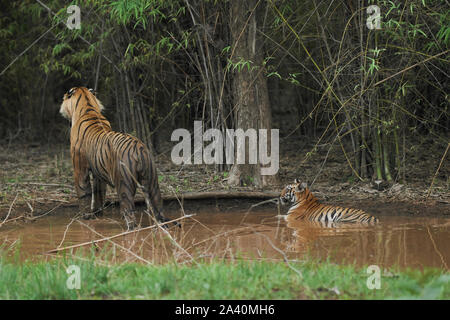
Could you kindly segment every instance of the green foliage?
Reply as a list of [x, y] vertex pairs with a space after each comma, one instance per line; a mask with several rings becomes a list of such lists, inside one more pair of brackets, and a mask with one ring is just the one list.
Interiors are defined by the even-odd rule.
[[[355, 176], [372, 177], [378, 165], [386, 164], [380, 172], [387, 178], [389, 167], [401, 168], [400, 142], [409, 135], [420, 134], [432, 136], [437, 143], [446, 144], [448, 123], [448, 92], [447, 87], [448, 53], [450, 30], [450, 12], [446, 0], [396, 0], [348, 1], [345, 5], [316, 1], [299, 2], [295, 0], [262, 2], [267, 6], [263, 14], [256, 10], [253, 14], [266, 24], [254, 32], [263, 39], [263, 45], [254, 49], [261, 52], [261, 61], [251, 61], [240, 56], [230, 33], [230, 1], [225, 1], [141, 0], [74, 0], [69, 3], [61, 0], [50, 0], [45, 2], [52, 13], [35, 1], [6, 1], [0, 19], [0, 59], [2, 63], [0, 79], [0, 139], [10, 139], [18, 132], [28, 139], [67, 139], [67, 125], [57, 113], [63, 92], [75, 85], [95, 86], [106, 109], [106, 114], [116, 129], [135, 134], [150, 145], [161, 140], [159, 133], [179, 127], [190, 127], [193, 120], [202, 119], [213, 126], [236, 127], [233, 81], [240, 72], [266, 75], [272, 106], [272, 116], [284, 134], [293, 138], [298, 133], [319, 139], [318, 144], [334, 142], [339, 143]], [[367, 4], [378, 4], [381, 14], [381, 30], [366, 29]], [[81, 30], [69, 30], [66, 26], [68, 4], [78, 4], [81, 9]], [[314, 154], [316, 145], [304, 151], [308, 158]], [[369, 163], [362, 164], [363, 153]], [[251, 38], [241, 42], [249, 44]]]
[[258, 69], [258, 66], [254, 65], [254, 63], [250, 60], [246, 60], [241, 57], [240, 57], [234, 62], [230, 59], [228, 59], [227, 71], [231, 71], [229, 70], [240, 72], [244, 69], [245, 69], [250, 72], [254, 71], [254, 70]]

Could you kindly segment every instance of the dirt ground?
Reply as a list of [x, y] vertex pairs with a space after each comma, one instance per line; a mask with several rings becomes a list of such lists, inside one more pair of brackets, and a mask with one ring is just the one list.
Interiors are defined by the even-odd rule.
[[[450, 170], [448, 154], [436, 176], [435, 174], [446, 148], [432, 147], [425, 142], [407, 151], [405, 164], [406, 172], [404, 182], [378, 185], [370, 181], [358, 181], [354, 176], [339, 146], [322, 145], [317, 147], [314, 153], [309, 152], [314, 149], [314, 144], [296, 143], [285, 143], [280, 146], [280, 157], [279, 184], [263, 189], [257, 189], [245, 186], [239, 187], [232, 187], [227, 184], [227, 172], [216, 173], [213, 165], [192, 165], [180, 167], [170, 161], [170, 148], [155, 157], [159, 173], [159, 181], [163, 196], [192, 192], [223, 191], [265, 191], [280, 192], [283, 186], [297, 178], [307, 182], [316, 196], [324, 202], [349, 204], [353, 202], [376, 201], [383, 203], [404, 201], [417, 204], [437, 205], [450, 208], [449, 176]], [[76, 204], [76, 195], [73, 186], [73, 173], [68, 144], [13, 144], [0, 144], [0, 218], [16, 216], [18, 211], [26, 211], [32, 216], [56, 206], [67, 206]], [[110, 200], [115, 200], [115, 194], [109, 189], [107, 195]], [[442, 210], [442, 214], [446, 215], [450, 210]]]

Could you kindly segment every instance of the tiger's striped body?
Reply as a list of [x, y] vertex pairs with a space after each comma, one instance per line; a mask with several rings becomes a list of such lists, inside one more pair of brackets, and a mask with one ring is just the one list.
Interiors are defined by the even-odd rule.
[[[81, 87], [71, 89], [64, 97], [60, 113], [72, 122], [70, 137], [71, 147], [71, 154], [74, 170], [75, 188], [79, 199], [80, 209], [85, 218], [93, 218], [96, 214], [101, 216], [107, 184], [116, 189], [119, 199], [121, 213], [125, 219], [128, 229], [135, 228], [135, 213], [134, 197], [137, 186], [142, 186], [148, 209], [152, 211], [160, 222], [166, 220], [162, 214], [162, 199], [158, 183], [156, 168], [153, 164], [148, 148], [138, 139], [130, 135], [112, 131], [110, 123], [101, 113], [103, 107], [100, 102], [87, 88]], [[89, 172], [93, 174], [93, 186], [91, 187]]]
[[296, 179], [294, 184], [286, 186], [282, 191], [280, 197], [281, 202], [285, 203], [289, 202], [293, 203], [288, 212], [289, 219], [297, 219], [295, 220], [305, 219], [310, 221], [326, 223], [350, 223], [373, 224], [378, 222], [378, 219], [368, 214], [362, 210], [321, 204], [304, 184], [302, 184]]

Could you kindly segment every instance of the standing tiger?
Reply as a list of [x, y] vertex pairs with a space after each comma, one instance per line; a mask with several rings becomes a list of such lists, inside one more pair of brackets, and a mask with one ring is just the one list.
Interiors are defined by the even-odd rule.
[[[71, 122], [70, 140], [71, 144], [71, 155], [74, 171], [75, 187], [79, 201], [80, 210], [86, 220], [101, 216], [106, 190], [106, 183], [116, 189], [120, 204], [120, 212], [126, 222], [128, 230], [136, 227], [135, 209], [134, 198], [137, 186], [142, 186], [143, 191], [148, 210], [152, 211], [158, 221], [162, 222], [167, 221], [162, 212], [162, 199], [158, 183], [157, 173], [148, 149], [140, 140], [130, 135], [113, 131], [109, 122], [102, 114], [103, 106], [90, 89], [83, 87], [74, 87], [64, 95], [60, 113]], [[93, 176], [93, 185], [91, 188], [90, 172]]]
[[291, 219], [306, 219], [313, 222], [332, 223], [350, 223], [373, 224], [378, 222], [377, 218], [370, 215], [361, 210], [336, 206], [321, 204], [310, 191], [307, 187], [305, 183], [300, 183], [299, 179], [295, 179], [295, 183], [287, 186], [283, 189], [280, 196], [280, 200], [282, 204], [293, 203], [288, 212], [288, 216]]

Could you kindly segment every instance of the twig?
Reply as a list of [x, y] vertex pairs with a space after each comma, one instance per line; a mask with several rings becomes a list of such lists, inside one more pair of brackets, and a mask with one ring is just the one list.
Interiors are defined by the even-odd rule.
[[69, 206], [76, 206], [78, 205], [70, 202], [70, 201], [62, 199], [44, 198], [38, 198], [34, 199], [34, 201], [39, 203], [43, 203], [45, 204], [49, 202], [49, 201], [56, 202], [66, 203], [68, 207]]
[[335, 137], [331, 143], [330, 148], [329, 148], [325, 157], [317, 173], [314, 178], [309, 187], [311, 188], [313, 184], [314, 184], [316, 180], [319, 176], [321, 172], [324, 167], [327, 160], [330, 152], [333, 147], [334, 144], [336, 140], [342, 131], [345, 127], [343, 125], [342, 127]]
[[278, 195], [277, 197], [269, 199], [270, 200], [266, 200], [252, 205], [250, 209], [250, 210], [257, 206], [262, 205], [268, 203], [273, 203], [277, 204], [279, 200], [279, 199]]
[[[10, 219], [6, 221], [3, 222], [6, 223], [7, 223], [22, 219], [26, 219], [27, 217], [23, 215], [20, 215], [20, 216], [13, 218]], [[4, 223], [0, 224], [0, 227], [2, 224]]]
[[240, 223], [242, 225], [244, 220], [253, 208], [258, 206], [261, 205], [268, 203], [278, 203], [279, 199], [278, 197], [267, 200], [263, 201], [262, 201], [258, 203], [252, 205], [247, 211], [244, 215]]
[[61, 203], [58, 204], [58, 205], [46, 212], [40, 215], [29, 218], [26, 219], [30, 220], [36, 220], [45, 216], [49, 214], [58, 208], [63, 204]]
[[436, 171], [433, 178], [430, 186], [428, 190], [427, 195], [425, 199], [425, 201], [427, 201], [431, 192], [432, 187], [439, 171], [446, 156], [450, 146], [450, 142], [449, 144], [448, 142], [447, 147], [442, 158], [441, 159], [439, 166]]
[[436, 58], [442, 55], [443, 55], [447, 54], [450, 50], [447, 50], [440, 53], [427, 58], [423, 60], [402, 70], [394, 74], [379, 81], [373, 85], [373, 87], [377, 86], [382, 83], [386, 81], [415, 67], [428, 61]]
[[448, 271], [449, 270], [448, 265], [447, 265], [443, 256], [439, 250], [438, 249], [435, 242], [429, 229], [429, 226], [427, 226], [427, 232], [429, 236], [436, 253], [438, 254], [440, 258], [442, 263], [445, 267]]
[[188, 249], [188, 250], [193, 247], [197, 246], [201, 244], [220, 237], [227, 235], [231, 233], [238, 232], [243, 231], [241, 230], [251, 229], [251, 227], [249, 226], [246, 226], [242, 227], [226, 231], [216, 234], [213, 236], [199, 241], [191, 244], [191, 245]]
[[265, 237], [268, 242], [272, 247], [272, 248], [278, 252], [282, 255], [283, 259], [287, 266], [298, 274], [300, 278], [303, 278], [302, 272], [299, 270], [293, 267], [289, 262], [289, 260], [284, 252], [280, 249], [275, 246], [267, 235], [259, 233], [260, 232], [254, 232], [259, 235]]
[[[59, 245], [58, 246], [59, 249], [63, 244], [65, 240], [67, 232], [68, 232], [69, 228], [73, 222], [77, 220], [81, 215], [82, 214], [80, 214], [71, 219], [71, 221], [67, 224], [61, 240]], [[93, 212], [94, 214], [102, 210], [104, 210], [111, 206], [112, 205], [110, 202], [110, 204], [106, 206], [101, 209], [94, 212]]]
[[46, 212], [37, 216], [29, 217], [28, 217], [24, 215], [17, 216], [19, 217], [12, 218], [6, 221], [6, 220], [9, 215], [9, 212], [2, 224], [0, 224], [0, 228], [4, 223], [7, 223], [18, 220], [22, 219], [30, 221], [33, 221], [43, 217], [49, 214], [55, 210], [55, 209], [59, 208], [62, 204], [58, 204], [58, 205]]
[[[148, 264], [152, 264], [151, 262], [136, 254], [134, 252], [127, 248], [119, 244], [114, 242], [110, 239], [106, 240], [110, 242], [114, 245], [127, 252], [131, 254], [138, 259]], [[104, 237], [104, 236], [86, 224], [82, 222], [79, 220], [77, 220], [77, 222], [89, 229], [92, 232], [99, 236]]]
[[183, 204], [180, 200], [175, 191], [174, 194], [174, 195], [179, 204], [182, 211], [183, 215], [187, 215], [186, 214], [184, 210]]
[[14, 199], [9, 208], [8, 214], [7, 215], [4, 220], [0, 225], [0, 227], [4, 225], [6, 222], [8, 218], [11, 213], [12, 208], [18, 196], [18, 193], [16, 193], [16, 195]]
[[59, 187], [69, 188], [73, 189], [73, 186], [64, 184], [56, 184], [48, 183], [30, 182], [15, 182], [13, 183], [5, 183], [8, 185], [31, 185], [42, 186]]
[[[182, 251], [188, 256], [192, 259], [190, 260], [194, 262], [197, 264], [198, 264], [192, 256], [192, 255], [187, 252], [171, 235], [166, 229], [162, 227], [163, 223], [159, 223], [150, 212], [147, 211], [149, 210], [144, 210], [150, 217], [153, 220], [157, 227], [159, 227], [161, 231], [162, 231], [168, 236], [172, 243]], [[186, 215], [182, 216], [185, 217], [186, 217]]]
[[66, 237], [66, 235], [68, 231], [70, 226], [76, 219], [74, 217], [66, 226], [64, 233], [59, 245], [58, 244], [58, 248], [60, 248], [64, 242]]
[[[57, 252], [66, 250], [80, 247], [93, 244], [96, 244], [100, 242], [106, 241], [122, 236], [138, 232], [152, 229], [157, 227], [157, 225], [153, 225], [147, 227], [128, 231], [108, 237], [95, 240], [74, 245], [61, 248], [56, 248], [45, 252], [46, 254], [51, 253], [55, 253]], [[188, 215], [178, 218], [159, 224], [161, 226], [175, 222], [195, 215], [195, 214], [191, 215]]]

